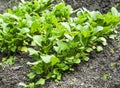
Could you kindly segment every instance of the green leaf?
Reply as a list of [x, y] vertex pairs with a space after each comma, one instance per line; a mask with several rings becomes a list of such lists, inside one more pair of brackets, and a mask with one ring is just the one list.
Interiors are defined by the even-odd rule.
[[9, 17], [17, 20], [21, 19], [19, 17], [13, 14], [7, 13], [2, 14], [6, 17]]
[[53, 55], [42, 55], [44, 56], [40, 56], [45, 63], [50, 63], [52, 56]]
[[55, 57], [56, 56], [52, 56], [51, 59], [51, 64], [53, 67], [56, 63], [60, 62], [59, 58]]
[[103, 27], [102, 26], [98, 26], [93, 30], [96, 32], [102, 31], [103, 29]]
[[118, 35], [113, 34], [109, 36], [109, 38], [114, 39], [116, 39], [114, 38]]
[[25, 0], [21, 0], [22, 3], [25, 3]]
[[[11, 10], [9, 9], [7, 13], [0, 14], [0, 53], [4, 53], [8, 55], [18, 52], [22, 51], [23, 52], [29, 52], [30, 57], [34, 58], [34, 62], [27, 62], [27, 64], [32, 67], [30, 68], [35, 71], [28, 74], [28, 76], [31, 80], [30, 79], [31, 83], [28, 82], [28, 85], [21, 83], [24, 87], [32, 88], [39, 87], [38, 85], [42, 85], [45, 84], [45, 80], [50, 78], [54, 78], [56, 81], [60, 80], [63, 72], [66, 71], [73, 71], [74, 69], [72, 68], [74, 64], [78, 64], [82, 61], [80, 60], [87, 61], [88, 61], [90, 52], [96, 49], [99, 53], [103, 49], [99, 44], [107, 45], [107, 38], [114, 38], [117, 32], [116, 28], [119, 23], [120, 25], [120, 14], [115, 7], [111, 8], [111, 12], [109, 12], [106, 14], [101, 14], [100, 12], [96, 11], [89, 11], [85, 8], [79, 9], [72, 11], [72, 10], [71, 6], [67, 5], [64, 1], [59, 4], [53, 5], [52, 1], [55, 1], [53, 0], [32, 0], [30, 1], [22, 0], [23, 3], [22, 3], [16, 7]], [[8, 64], [13, 65], [15, 61], [15, 59], [12, 55], [9, 59], [5, 58], [2, 59], [2, 63], [0, 65], [3, 66], [4, 64]], [[45, 79], [41, 78], [36, 82], [35, 76], [36, 77], [42, 77], [42, 75]], [[77, 16], [72, 17], [73, 14], [76, 14]], [[114, 63], [112, 63], [111, 66], [114, 66]], [[108, 76], [103, 77], [106, 79]]]
[[73, 61], [74, 63], [78, 64], [82, 61], [78, 58], [74, 58]]
[[32, 72], [27, 75], [30, 79], [33, 79], [36, 75], [36, 74]]
[[17, 46], [13, 46], [11, 49], [12, 52], [15, 52], [17, 48]]
[[86, 61], [90, 60], [89, 59], [89, 57], [84, 57], [83, 59]]
[[71, 30], [70, 25], [66, 22], [61, 22], [61, 23], [70, 33]]
[[107, 40], [103, 37], [98, 38], [101, 40], [103, 45], [107, 45]]
[[97, 46], [97, 51], [99, 52], [103, 50], [104, 49], [100, 46]]
[[28, 48], [25, 46], [24, 45], [21, 49], [22, 52], [28, 52]]
[[16, 59], [16, 57], [14, 56], [10, 56], [7, 60], [7, 62], [6, 60], [7, 64], [13, 65]]
[[71, 40], [75, 39], [73, 37], [68, 34], [64, 34], [67, 39]]
[[32, 23], [30, 32], [33, 33], [37, 32], [38, 30], [39, 27], [40, 29], [41, 23], [38, 19], [37, 21], [35, 21]]
[[103, 74], [103, 80], [105, 80], [109, 79], [111, 75], [109, 74], [111, 73], [107, 73]]
[[111, 11], [114, 16], [119, 16], [120, 18], [120, 14], [114, 6], [113, 8], [112, 6]]
[[38, 51], [36, 51], [36, 50], [32, 48], [28, 48], [29, 54], [29, 55], [33, 56], [31, 55], [38, 55]]
[[41, 83], [41, 85], [45, 84], [45, 79], [41, 78], [36, 82], [36, 85], [40, 85]]
[[[68, 44], [59, 40], [57, 42], [58, 48], [56, 47], [55, 51], [56, 49], [59, 54], [62, 50], [63, 51], [69, 49]], [[55, 47], [54, 46], [54, 48], [55, 48]]]
[[85, 38], [89, 36], [90, 36], [90, 31], [85, 29], [84, 30], [83, 28], [82, 33]]
[[24, 84], [26, 83], [21, 82], [17, 85], [19, 86], [28, 87], [28, 85]]
[[57, 81], [61, 79], [61, 74], [59, 74], [61, 73], [57, 74]]
[[117, 62], [111, 62], [111, 67], [115, 67], [116, 63]]
[[30, 29], [28, 28], [23, 28], [19, 31], [21, 31], [21, 33], [29, 33]]
[[44, 39], [43, 36], [39, 35], [35, 35], [34, 37], [33, 35], [33, 39], [32, 46], [36, 46], [37, 45], [41, 46], [41, 42], [45, 40]]
[[86, 51], [89, 52], [93, 51], [93, 49], [91, 48], [87, 48]]
[[38, 60], [40, 61], [32, 62], [27, 62], [27, 65], [36, 65], [42, 62], [43, 61]]
[[35, 88], [35, 83], [33, 82], [31, 83], [29, 83], [28, 87], [31, 88]]

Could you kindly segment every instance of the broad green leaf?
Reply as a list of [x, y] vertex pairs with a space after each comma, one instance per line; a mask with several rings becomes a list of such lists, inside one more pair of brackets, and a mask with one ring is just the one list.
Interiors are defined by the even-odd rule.
[[29, 34], [27, 32], [26, 36], [32, 39], [33, 37]]
[[7, 58], [6, 57], [2, 57], [2, 62], [6, 61]]
[[2, 14], [6, 17], [9, 17], [17, 20], [21, 19], [19, 17], [13, 14], [7, 13]]
[[68, 67], [65, 63], [61, 63], [59, 64], [56, 65], [60, 68], [58, 69], [60, 69], [64, 71], [69, 69], [69, 65]]
[[98, 38], [101, 40], [103, 45], [107, 45], [107, 40], [103, 37]]
[[103, 30], [103, 27], [102, 26], [99, 26], [95, 27], [94, 31], [97, 32], [98, 32]]
[[93, 49], [91, 48], [87, 48], [86, 51], [89, 52], [93, 51]]
[[26, 83], [21, 82], [17, 85], [20, 86], [27, 87], [29, 85], [24, 84]]
[[83, 28], [79, 23], [76, 27], [77, 31], [78, 30], [84, 29]]
[[90, 36], [90, 31], [85, 29], [84, 30], [83, 28], [82, 33], [85, 38], [89, 36]]
[[22, 3], [25, 3], [25, 0], [21, 0]]
[[[62, 51], [69, 49], [68, 44], [65, 42], [63, 42], [59, 40], [57, 42], [58, 48], [54, 50], [59, 50], [56, 52], [60, 53]], [[55, 47], [54, 46], [54, 48], [55, 48]]]
[[32, 72], [27, 75], [30, 79], [33, 79], [36, 75], [36, 74]]
[[56, 52], [58, 52], [59, 48], [60, 47], [54, 46], [53, 47]]
[[7, 64], [13, 65], [16, 59], [16, 57], [14, 56], [10, 56], [7, 60], [7, 62], [6, 60]]
[[78, 64], [82, 61], [78, 58], [74, 58], [73, 61], [74, 63]]
[[13, 46], [11, 49], [11, 51], [15, 52], [17, 48], [17, 46]]
[[41, 23], [38, 19], [38, 21], [35, 21], [32, 23], [30, 32], [33, 33], [37, 32], [40, 27], [41, 29]]
[[35, 83], [33, 82], [31, 83], [29, 83], [28, 87], [31, 88], [35, 88]]
[[96, 36], [92, 36], [91, 39], [90, 43], [91, 42], [94, 41], [98, 38]]
[[104, 49], [100, 46], [97, 46], [97, 51], [99, 52], [103, 50]]
[[28, 52], [28, 48], [25, 46], [24, 45], [21, 49], [22, 52]]
[[55, 68], [54, 70], [53, 68], [53, 72], [55, 75], [59, 74], [58, 69], [59, 68]]
[[71, 30], [70, 25], [66, 22], [61, 22], [61, 23], [70, 33]]
[[109, 36], [109, 38], [114, 39], [116, 39], [114, 38], [118, 35], [113, 34]]
[[[30, 88], [35, 88], [36, 86], [45, 84], [45, 80], [50, 78], [54, 78], [56, 81], [60, 80], [63, 72], [68, 70], [70, 71], [74, 71], [74, 69], [72, 68], [74, 64], [78, 64], [82, 61], [81, 60], [85, 61], [89, 61], [89, 53], [95, 49], [99, 51], [103, 50], [103, 48], [97, 44], [101, 43], [99, 44], [107, 45], [107, 38], [114, 38], [117, 32], [116, 28], [119, 23], [120, 25], [120, 14], [115, 7], [111, 8], [111, 12], [110, 12], [103, 14], [97, 11], [90, 11], [84, 8], [75, 10], [72, 10], [71, 6], [66, 5], [65, 2], [61, 2], [60, 4], [52, 5], [52, 0], [33, 0], [29, 1], [21, 0], [22, 3], [11, 10], [9, 9], [7, 13], [0, 14], [0, 52], [9, 55], [15, 52], [15, 53], [21, 51], [25, 52], [29, 52], [29, 54], [33, 59], [34, 57], [34, 62], [27, 62], [27, 64], [32, 67], [30, 68], [34, 71], [29, 74], [28, 75], [31, 80], [28, 83], [28, 85], [22, 83], [19, 85]], [[15, 58], [13, 56], [8, 59], [4, 57], [2, 61], [3, 65], [9, 63], [12, 65], [15, 62]], [[37, 79], [39, 81], [34, 80], [35, 76], [37, 77], [41, 77], [41, 78]], [[73, 14], [76, 14], [77, 16], [72, 17]], [[110, 75], [105, 75], [105, 79]], [[44, 78], [43, 79], [42, 76], [44, 76]], [[114, 64], [111, 65], [114, 66]]]
[[89, 60], [89, 57], [83, 57], [84, 60], [87, 61]]
[[67, 39], [71, 40], [75, 39], [73, 37], [68, 34], [64, 34]]
[[40, 85], [41, 83], [41, 85], [45, 84], [45, 79], [41, 78], [36, 82], [36, 85]]
[[114, 6], [113, 8], [112, 6], [111, 11], [114, 16], [119, 16], [120, 18], [120, 14]]
[[3, 23], [1, 24], [0, 24], [2, 27], [4, 31], [4, 33], [7, 28], [8, 23]]
[[44, 40], [43, 36], [39, 35], [35, 35], [34, 37], [33, 35], [33, 40], [32, 45], [34, 46], [38, 45], [41, 46], [41, 42]]
[[38, 51], [36, 51], [36, 50], [32, 48], [28, 48], [29, 54], [29, 55], [33, 56], [31, 55], [38, 55]]
[[57, 74], [57, 81], [59, 81], [60, 80], [62, 75], [60, 74], [61, 73]]
[[21, 33], [29, 33], [30, 29], [28, 28], [23, 28], [19, 31], [21, 31]]
[[96, 20], [97, 19], [97, 15], [101, 13], [98, 11], [91, 11], [93, 12], [89, 12], [90, 16], [91, 16], [92, 20]]
[[59, 58], [55, 57], [56, 56], [52, 56], [51, 59], [51, 64], [53, 67], [56, 63], [60, 62]]
[[53, 55], [42, 55], [44, 56], [40, 56], [45, 63], [50, 63], [52, 56]]

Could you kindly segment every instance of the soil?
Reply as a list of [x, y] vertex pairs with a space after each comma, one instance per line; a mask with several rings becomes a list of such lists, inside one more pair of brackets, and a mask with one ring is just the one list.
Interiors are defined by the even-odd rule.
[[[118, 38], [115, 40], [108, 40], [108, 46], [105, 46], [103, 51], [99, 53], [95, 52], [91, 53], [90, 56], [91, 59], [87, 62], [83, 62], [76, 66], [75, 67], [75, 71], [73, 72], [68, 72], [64, 73], [64, 74], [61, 81], [59, 83], [55, 83], [55, 82], [51, 80], [46, 83], [45, 85], [37, 87], [40, 88], [120, 88], [120, 34], [119, 32]], [[11, 66], [7, 65], [6, 65], [4, 69], [0, 68], [0, 88], [22, 88], [24, 87], [19, 87], [18, 84], [20, 82], [28, 82], [29, 80], [26, 75], [26, 74], [30, 72], [30, 69], [26, 63], [27, 62], [32, 60], [32, 58], [31, 58], [25, 54], [17, 54], [17, 60], [16, 60], [14, 65]], [[76, 9], [79, 7], [84, 7], [90, 10], [98, 10], [103, 13], [107, 12], [109, 9], [117, 4], [118, 4], [118, 9], [120, 12], [120, 0], [64, 0], [66, 3], [72, 5], [73, 8]], [[8, 5], [5, 1], [6, 0], [1, 0], [0, 10], [1, 14]], [[106, 80], [102, 77], [106, 75], [110, 74], [109, 75]], [[2, 58], [2, 54], [0, 54], [0, 59]], [[117, 30], [120, 32], [120, 28]], [[111, 66], [112, 65], [114, 66]]]

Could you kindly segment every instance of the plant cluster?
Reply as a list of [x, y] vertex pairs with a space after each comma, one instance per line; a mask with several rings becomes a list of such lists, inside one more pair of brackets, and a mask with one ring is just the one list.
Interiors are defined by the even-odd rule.
[[[73, 10], [70, 5], [66, 5], [64, 1], [58, 4], [54, 5], [51, 0], [38, 0], [26, 1], [22, 0], [22, 2], [18, 7], [14, 7], [12, 10], [8, 9], [6, 13], [0, 15], [0, 52], [2, 52], [10, 55], [11, 53], [20, 52], [20, 51], [24, 52], [28, 52], [30, 56], [34, 58], [35, 62], [28, 62], [27, 64], [31, 66], [31, 67], [34, 71], [28, 74], [28, 76], [31, 80], [35, 80], [27, 85], [23, 83], [20, 83], [20, 85], [27, 87], [33, 88], [37, 85], [44, 84], [46, 80], [52, 78], [56, 81], [60, 80], [63, 72], [66, 71], [74, 71], [73, 66], [74, 64], [78, 64], [82, 61], [88, 61], [89, 59], [88, 54], [94, 50], [100, 51], [103, 50], [102, 46], [107, 45], [107, 39], [109, 38], [113, 38], [115, 37], [117, 32], [116, 29], [120, 21], [120, 13], [113, 7], [110, 12], [106, 13], [107, 14], [102, 14], [98, 11], [88, 11], [88, 10], [84, 8], [76, 10]], [[77, 15], [75, 17], [71, 17], [72, 13]]]

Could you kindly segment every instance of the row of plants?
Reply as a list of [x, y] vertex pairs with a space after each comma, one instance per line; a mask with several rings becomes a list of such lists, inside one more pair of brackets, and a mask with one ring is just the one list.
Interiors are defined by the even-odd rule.
[[[27, 75], [31, 80], [32, 81], [27, 84], [23, 83], [19, 83], [19, 85], [26, 87], [33, 88], [36, 86], [45, 84], [45, 81], [49, 79], [55, 79], [55, 81], [59, 81], [61, 79], [62, 75], [65, 71], [74, 71], [74, 69], [73, 65], [78, 64], [82, 61], [88, 61], [89, 59], [89, 53], [95, 50], [99, 52], [103, 50], [103, 46], [107, 45], [107, 39], [111, 38], [114, 39], [117, 33], [117, 27], [120, 22], [120, 13], [113, 6], [111, 9], [108, 13], [102, 14], [98, 11], [88, 11], [88, 10], [84, 8], [75, 10], [73, 10], [71, 6], [66, 4], [65, 2], [61, 2], [57, 4], [52, 4], [52, 0], [35, 0], [27, 1], [21, 0], [21, 2], [18, 6], [13, 8], [14, 9], [8, 9], [5, 13], [1, 14], [0, 15], [0, 51], [1, 53], [5, 53], [9, 56], [14, 54], [16, 52], [20, 52], [24, 53], [25, 52], [34, 58], [34, 62], [29, 62], [27, 63], [31, 68], [34, 71]], [[77, 15], [74, 17], [72, 17], [72, 13], [73, 14]]]

